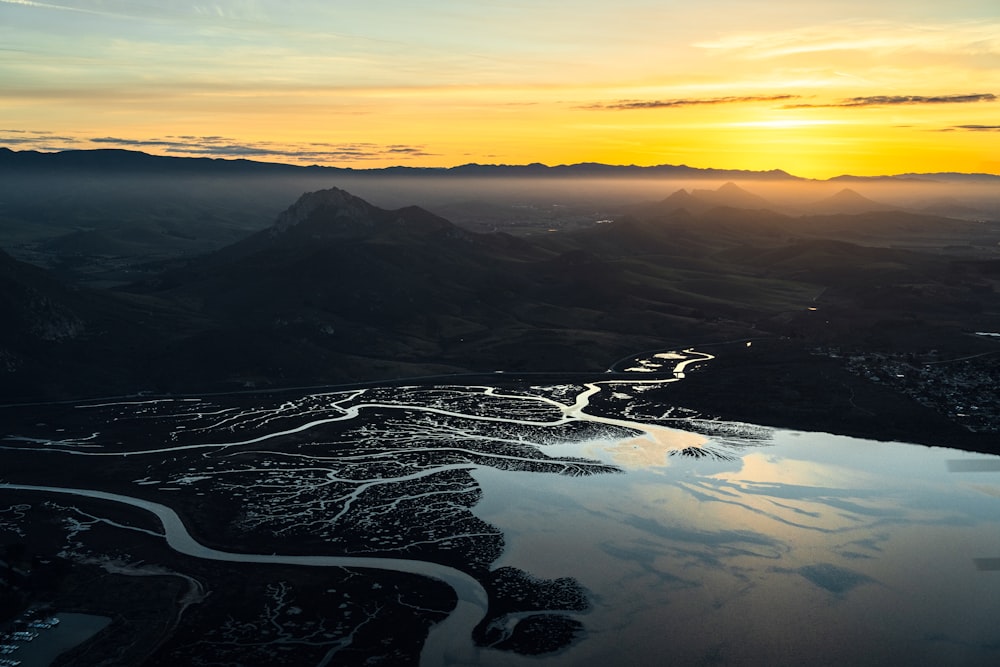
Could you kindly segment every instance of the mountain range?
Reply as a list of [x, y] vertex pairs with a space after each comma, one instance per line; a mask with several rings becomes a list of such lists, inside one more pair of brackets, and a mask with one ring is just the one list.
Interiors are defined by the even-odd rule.
[[576, 176], [593, 177], [652, 175], [667, 177], [722, 179], [728, 178], [789, 179], [797, 178], [781, 170], [758, 171], [696, 168], [684, 165], [624, 166], [595, 163], [549, 166], [538, 163], [524, 165], [468, 164], [447, 168], [397, 166], [371, 169], [359, 169], [321, 166], [302, 166], [237, 159], [175, 157], [150, 155], [142, 152], [119, 149], [71, 150], [56, 152], [16, 151], [0, 146], [0, 170], [68, 172], [78, 170], [104, 170], [134, 173], [138, 171], [169, 173], [196, 171], [203, 173], [277, 174], [301, 172], [382, 176], [403, 174], [484, 177], [510, 176], [535, 178]]
[[[539, 163], [520, 165], [470, 163], [453, 167], [411, 167], [401, 166], [361, 169], [313, 165], [303, 166], [243, 159], [204, 158], [161, 156], [123, 149], [66, 150], [57, 152], [17, 151], [0, 145], [0, 170], [69, 172], [79, 170], [102, 170], [132, 173], [145, 171], [155, 173], [199, 172], [217, 174], [266, 174], [270, 175], [307, 172], [340, 175], [346, 174], [380, 176], [396, 174], [486, 177], [609, 177], [618, 176], [625, 177], [650, 176], [674, 179], [739, 180], [807, 180], [779, 169], [759, 171], [732, 169], [703, 168], [666, 164], [649, 166], [613, 165], [592, 162], [549, 166]], [[983, 173], [967, 174], [948, 172], [912, 173], [869, 177], [848, 175], [837, 176], [827, 180], [865, 182], [890, 180], [899, 181], [975, 181], [1000, 182], [1000, 175]]]
[[728, 182], [716, 189], [697, 188], [689, 190], [681, 188], [662, 201], [626, 209], [628, 212], [649, 213], [684, 210], [698, 214], [722, 207], [749, 210], [763, 210], [786, 213], [792, 215], [853, 214], [880, 211], [901, 211], [900, 207], [872, 200], [849, 188], [843, 188], [831, 195], [818, 200], [792, 205], [775, 202], [750, 192], [733, 182]]

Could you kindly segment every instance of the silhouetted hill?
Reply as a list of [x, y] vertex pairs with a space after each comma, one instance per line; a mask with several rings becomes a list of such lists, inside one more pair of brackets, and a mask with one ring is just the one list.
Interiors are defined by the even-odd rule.
[[629, 213], [645, 216], [666, 215], [683, 210], [693, 214], [702, 214], [715, 208], [733, 208], [751, 210], [765, 209], [778, 210], [777, 205], [740, 187], [734, 183], [729, 182], [714, 190], [704, 189], [695, 189], [690, 192], [686, 189], [679, 189], [666, 198], [659, 202], [635, 206], [628, 209]]
[[0, 336], [8, 356], [16, 353], [16, 348], [32, 341], [54, 341], [75, 338], [84, 333], [85, 327], [81, 312], [82, 300], [79, 292], [65, 287], [41, 269], [13, 259], [6, 253], [0, 250], [0, 310], [3, 314], [4, 325], [0, 330]]
[[896, 207], [871, 200], [848, 188], [846, 188], [829, 197], [812, 204], [807, 207], [808, 212], [814, 214], [855, 214], [876, 211], [883, 211], [896, 210]]
[[[887, 234], [904, 225], [935, 227], [942, 220], [899, 213], [794, 218], [765, 211], [719, 207], [696, 216], [684, 210], [667, 215], [632, 216], [577, 232], [526, 239], [468, 232], [420, 208], [380, 209], [337, 188], [304, 195], [266, 230], [132, 289], [180, 306], [193, 304], [199, 315], [224, 327], [179, 343], [171, 353], [177, 365], [203, 370], [204, 380], [264, 382], [322, 376], [332, 379], [368, 379], [377, 366], [386, 376], [437, 370], [564, 370], [596, 366], [617, 354], [655, 344], [665, 334], [688, 337], [711, 329], [715, 335], [749, 333], [764, 322], [775, 332], [783, 331], [778, 312], [805, 312], [818, 294], [836, 295], [840, 302], [866, 307], [879, 286], [885, 295], [925, 284], [946, 303], [967, 299], [965, 283], [944, 289], [948, 261], [908, 251], [863, 247], [828, 236], [878, 235], [877, 215], [890, 215]], [[255, 367], [265, 355], [248, 355], [255, 363], [223, 354], [204, 359], [203, 350], [223, 346], [226, 335], [245, 340], [250, 332], [271, 347], [311, 351], [303, 361], [284, 360], [280, 369]], [[881, 314], [867, 310], [864, 327], [829, 327], [843, 336], [867, 335]]]
[[719, 180], [724, 179], [748, 179], [770, 181], [798, 181], [802, 179], [779, 169], [762, 171], [704, 168], [690, 167], [686, 165], [656, 165], [652, 166], [620, 165], [612, 165], [596, 163], [584, 163], [549, 166], [537, 163], [526, 165], [496, 165], [468, 164], [441, 170], [450, 174], [483, 177], [510, 176], [551, 177], [556, 178], [579, 177], [583, 178], [634, 177], [653, 177], [678, 180], [689, 179]]
[[[670, 254], [670, 240], [646, 225], [636, 231], [626, 224], [561, 245], [561, 239], [539, 244], [501, 234], [472, 234], [416, 206], [386, 211], [338, 189], [306, 194], [265, 231], [131, 288], [135, 292], [179, 305], [191, 305], [206, 319], [218, 323], [196, 336], [175, 342], [169, 349], [171, 373], [205, 382], [265, 384], [298, 381], [343, 381], [460, 370], [558, 370], [599, 369], [617, 356], [658, 343], [664, 329], [690, 330], [695, 321], [690, 312], [703, 298], [671, 287], [674, 268], [653, 266], [649, 261], [623, 265], [618, 258], [638, 245]], [[229, 340], [240, 341], [243, 354], [233, 354]], [[718, 306], [727, 313], [735, 309], [727, 302]]]
[[753, 210], [765, 209], [773, 211], [780, 207], [766, 199], [750, 192], [732, 182], [728, 182], [714, 190], [696, 189], [692, 193], [693, 197], [700, 199], [713, 206]]
[[899, 175], [899, 178], [917, 178], [923, 180], [934, 180], [944, 182], [971, 183], [980, 182], [996, 184], [1000, 184], [1000, 175], [996, 174], [982, 173], [937, 172], [919, 174], [909, 173]]
[[0, 251], [0, 355], [0, 398], [57, 397], [149, 388], [147, 355], [166, 340], [166, 332], [183, 336], [192, 322], [180, 311], [161, 303], [134, 296], [113, 294], [65, 285], [46, 271], [14, 259]]
[[832, 182], [873, 183], [925, 183], [934, 181], [933, 174], [916, 174], [894, 175], [864, 176], [859, 176], [844, 174], [827, 179]]
[[[550, 166], [539, 163], [517, 165], [472, 163], [451, 167], [413, 167], [399, 166], [370, 169], [360, 169], [318, 166], [302, 166], [237, 158], [215, 158], [160, 156], [124, 149], [98, 149], [43, 152], [29, 150], [19, 151], [0, 146], [0, 171], [17, 170], [92, 170], [126, 171], [143, 170], [166, 172], [195, 171], [203, 173], [266, 173], [273, 174], [297, 172], [324, 173], [328, 175], [360, 174], [381, 175], [435, 175], [489, 177], [505, 176], [518, 177], [585, 177], [643, 176], [679, 180], [695, 179], [720, 180], [805, 181], [780, 169], [758, 171], [731, 169], [703, 168], [669, 164], [648, 166], [583, 163]], [[1000, 182], [1000, 175], [980, 173], [974, 174], [939, 172], [875, 176], [840, 175], [827, 180], [859, 183], [886, 182]]]
[[[471, 234], [416, 206], [391, 211], [378, 208], [337, 188], [305, 195], [279, 216], [274, 225], [240, 242], [199, 259], [146, 283], [143, 291], [161, 294], [198, 294], [198, 300], [236, 315], [266, 312], [268, 317], [301, 319], [302, 307], [320, 317], [353, 317], [374, 322], [405, 319], [431, 303], [445, 309], [448, 303], [464, 301], [460, 296], [517, 278], [517, 271], [503, 271], [497, 262], [512, 262], [539, 251], [508, 236]], [[318, 326], [333, 326], [336, 322], [323, 320]], [[484, 274], [490, 277], [485, 284], [477, 284]]]
[[51, 172], [82, 171], [104, 171], [114, 173], [199, 173], [245, 175], [287, 175], [304, 172], [329, 176], [352, 175], [370, 175], [375, 177], [391, 175], [447, 176], [541, 178], [641, 176], [670, 178], [703, 179], [750, 178], [760, 180], [802, 180], [781, 170], [756, 171], [689, 167], [685, 165], [626, 166], [589, 163], [549, 166], [538, 163], [524, 165], [482, 164], [473, 163], [451, 167], [410, 167], [402, 166], [368, 169], [360, 169], [320, 166], [302, 166], [242, 159], [160, 156], [124, 149], [69, 150], [58, 152], [16, 151], [0, 146], [0, 171], [47, 171]]
[[937, 252], [947, 248], [958, 250], [963, 247], [971, 252], [977, 247], [986, 248], [996, 245], [1000, 226], [925, 214], [912, 213], [896, 210], [888, 210], [849, 214], [810, 215], [797, 218], [797, 234], [804, 237], [838, 239], [869, 246], [900, 246]]
[[[312, 170], [316, 168], [238, 159], [161, 156], [151, 155], [143, 152], [119, 149], [70, 150], [58, 152], [14, 151], [0, 146], [0, 171], [16, 171], [22, 174], [27, 171], [60, 173], [78, 171], [135, 174], [142, 172], [176, 174], [182, 173], [217, 174], [226, 173], [243, 175], [248, 173], [267, 174], [287, 173], [291, 171]], [[334, 171], [342, 171], [336, 168], [328, 168]]]
[[924, 203], [920, 208], [921, 212], [931, 215], [936, 215], [968, 220], [981, 220], [992, 216], [987, 210], [968, 205], [955, 197], [940, 197]]

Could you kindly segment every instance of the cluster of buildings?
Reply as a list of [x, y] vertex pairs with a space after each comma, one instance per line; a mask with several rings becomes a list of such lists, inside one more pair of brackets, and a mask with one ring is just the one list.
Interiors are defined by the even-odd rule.
[[886, 384], [965, 427], [970, 431], [984, 433], [1000, 433], [1000, 354], [985, 354], [950, 360], [944, 358], [934, 349], [924, 354], [902, 353], [872, 353], [845, 355], [848, 370], [871, 381]]
[[39, 631], [53, 628], [61, 622], [56, 617], [41, 615], [36, 609], [27, 612], [11, 623], [12, 629], [5, 632], [0, 632], [0, 667], [15, 667], [22, 663], [15, 656], [22, 644], [32, 641], [39, 637]]

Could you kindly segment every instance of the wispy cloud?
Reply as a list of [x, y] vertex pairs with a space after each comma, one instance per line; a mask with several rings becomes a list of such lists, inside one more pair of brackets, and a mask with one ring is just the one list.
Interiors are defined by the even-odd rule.
[[48, 145], [53, 142], [70, 143], [77, 143], [78, 140], [72, 137], [52, 135], [30, 136], [21, 135], [17, 136], [0, 136], [0, 145], [28, 145], [34, 147], [42, 144]]
[[944, 132], [962, 131], [983, 132], [1000, 132], [1000, 125], [965, 124], [963, 125], [958, 125], [938, 130]]
[[0, 146], [13, 147], [47, 152], [73, 149], [78, 148], [82, 140], [77, 137], [58, 135], [50, 131], [45, 131], [14, 129], [0, 129]]
[[98, 15], [107, 15], [107, 12], [78, 7], [63, 5], [52, 3], [38, 2], [34, 0], [0, 0], [0, 4], [6, 4], [50, 10], [55, 10]]
[[178, 142], [167, 140], [134, 140], [112, 137], [100, 137], [90, 139], [91, 143], [102, 144], [109, 144], [117, 146], [122, 146], [139, 148], [144, 147], [174, 147], [178, 145]]
[[735, 53], [754, 60], [830, 52], [854, 52], [869, 54], [912, 52], [980, 55], [1000, 52], [1000, 23], [996, 20], [979, 20], [929, 24], [913, 23], [905, 24], [875, 21], [846, 21], [818, 26], [806, 26], [778, 32], [752, 32], [727, 35], [717, 39], [695, 43], [696, 47], [719, 53]]
[[709, 98], [684, 98], [661, 100], [622, 100], [614, 103], [589, 105], [583, 108], [598, 110], [626, 110], [672, 108], [695, 106], [781, 101], [793, 99], [798, 99], [798, 95], [783, 94], [783, 95], [749, 96], [732, 96]]
[[809, 103], [785, 105], [785, 108], [842, 108], [880, 106], [951, 104], [986, 102], [997, 100], [997, 95], [989, 93], [977, 93], [973, 94], [939, 95], [933, 96], [911, 95], [884, 95], [853, 97], [830, 103], [815, 104]]
[[59, 136], [37, 131], [11, 130], [0, 130], [0, 145], [24, 147], [39, 150], [59, 150], [67, 146], [56, 146], [57, 142], [70, 145], [74, 148], [117, 148], [148, 151], [167, 155], [276, 160], [300, 163], [334, 164], [390, 159], [402, 161], [413, 158], [434, 156], [424, 146], [398, 144], [386, 145], [362, 142], [348, 143], [326, 143], [318, 142], [285, 144], [276, 142], [244, 142], [221, 136], [170, 135], [160, 138], [136, 139], [109, 136], [90, 138]]
[[164, 19], [182, 20], [200, 17], [207, 17], [213, 19], [231, 19], [244, 20], [250, 18], [260, 18], [260, 13], [257, 8], [258, 3], [253, 0], [193, 4], [177, 2], [137, 2], [133, 0], [63, 0], [63, 2], [45, 2], [37, 0], [0, 0], [0, 4], [8, 4], [34, 8], [87, 14], [108, 17], [157, 20]]

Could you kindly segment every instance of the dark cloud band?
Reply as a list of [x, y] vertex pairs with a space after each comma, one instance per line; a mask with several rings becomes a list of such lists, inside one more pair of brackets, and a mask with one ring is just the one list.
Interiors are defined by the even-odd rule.
[[772, 95], [770, 96], [734, 96], [711, 98], [684, 98], [665, 100], [653, 100], [649, 101], [637, 100], [623, 100], [615, 103], [592, 105], [584, 108], [598, 110], [627, 110], [673, 108], [692, 106], [714, 105], [744, 103], [782, 101], [799, 98], [799, 95]]
[[[243, 143], [221, 136], [203, 136], [183, 135], [146, 139], [131, 139], [111, 136], [93, 138], [57, 137], [43, 133], [18, 130], [0, 130], [0, 145], [13, 145], [47, 151], [74, 148], [113, 147], [139, 150], [154, 149], [168, 154], [207, 157], [254, 158], [273, 158], [321, 163], [349, 161], [364, 161], [388, 158], [399, 159], [432, 156], [423, 146], [400, 145], [396, 144], [387, 146], [371, 143], [359, 143], [337, 144], [316, 142], [290, 145], [267, 142]], [[64, 145], [58, 146], [53, 143], [58, 140]]]
[[841, 108], [902, 105], [949, 104], [986, 102], [997, 100], [997, 95], [989, 93], [929, 96], [912, 95], [898, 96], [867, 96], [847, 98], [836, 103], [820, 104], [802, 104], [786, 105], [786, 108]]
[[958, 125], [951, 128], [956, 130], [977, 131], [1000, 131], [1000, 125], [988, 125], [969, 124], [965, 125]]

